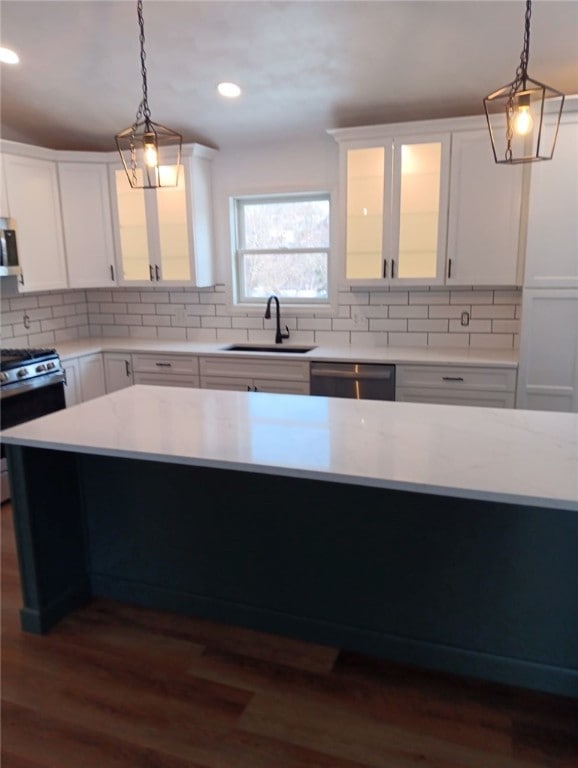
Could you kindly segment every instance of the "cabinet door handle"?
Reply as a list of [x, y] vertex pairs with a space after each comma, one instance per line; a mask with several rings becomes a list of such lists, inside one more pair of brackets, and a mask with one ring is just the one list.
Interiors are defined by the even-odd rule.
[[130, 372], [130, 368], [129, 361], [127, 360], [125, 360], [125, 366], [126, 376], [129, 377], [130, 377], [131, 373]]
[[392, 279], [395, 278], [395, 261], [396, 260], [392, 259], [391, 270], [391, 277]]
[[248, 392], [252, 391], [252, 387], [249, 385], [247, 385], [247, 390]]
[[462, 382], [464, 381], [463, 377], [462, 377], [443, 376], [442, 379], [444, 381], [449, 381]]
[[451, 278], [452, 266], [452, 261], [451, 257], [448, 261], [448, 279]]
[[159, 266], [157, 265], [155, 265], [155, 269], [156, 279], [158, 282], [160, 279], [160, 275]]
[[154, 281], [153, 265], [149, 265], [149, 270], [150, 280], [153, 281]]
[[24, 275], [25, 274], [21, 273], [19, 279], [19, 280], [20, 283], [23, 287], [25, 283], [24, 279]]
[[387, 278], [387, 261], [385, 258], [383, 261], [383, 278]]
[[114, 281], [115, 279], [114, 273], [114, 269], [113, 265], [110, 265], [110, 271], [111, 281]]
[[172, 365], [172, 363], [168, 362], [156, 362], [155, 365], [159, 367], [171, 367]]

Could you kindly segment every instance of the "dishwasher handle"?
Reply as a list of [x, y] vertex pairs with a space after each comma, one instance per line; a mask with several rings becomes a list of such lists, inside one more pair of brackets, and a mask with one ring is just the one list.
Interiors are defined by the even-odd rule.
[[316, 366], [312, 365], [310, 372], [312, 377], [326, 377], [359, 380], [390, 380], [394, 374], [394, 366], [390, 365], [350, 366], [329, 366], [331, 365]]

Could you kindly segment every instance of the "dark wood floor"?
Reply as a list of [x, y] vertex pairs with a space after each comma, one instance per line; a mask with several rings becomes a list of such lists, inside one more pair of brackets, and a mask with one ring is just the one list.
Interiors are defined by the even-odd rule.
[[2, 506], [2, 768], [416, 768], [533, 768], [578, 766], [578, 701], [401, 667], [332, 648], [99, 600], [65, 620], [46, 637], [29, 636], [19, 630], [20, 593], [10, 504]]

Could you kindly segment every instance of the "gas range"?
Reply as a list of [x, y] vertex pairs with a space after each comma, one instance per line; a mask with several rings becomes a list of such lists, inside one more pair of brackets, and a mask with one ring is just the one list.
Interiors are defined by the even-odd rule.
[[53, 349], [39, 348], [41, 349], [0, 349], [0, 374], [1, 394], [2, 398], [33, 387], [44, 386], [58, 378], [63, 379], [64, 374], [57, 351]]

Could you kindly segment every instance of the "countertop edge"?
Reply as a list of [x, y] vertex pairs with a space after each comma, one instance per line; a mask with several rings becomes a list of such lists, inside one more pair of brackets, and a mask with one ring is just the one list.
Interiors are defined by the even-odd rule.
[[471, 348], [397, 347], [390, 346], [372, 347], [318, 345], [310, 352], [298, 354], [287, 352], [229, 351], [223, 348], [232, 342], [213, 342], [177, 341], [150, 339], [112, 338], [96, 338], [54, 343], [60, 357], [64, 361], [99, 353], [192, 355], [197, 356], [215, 356], [245, 359], [296, 360], [307, 362], [349, 362], [409, 365], [487, 366], [517, 370], [518, 365], [518, 349]]

